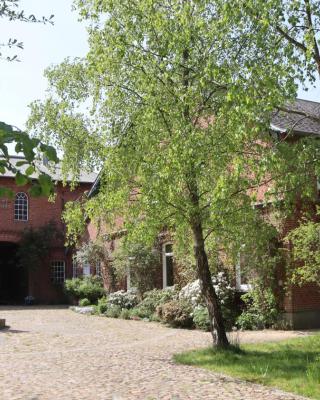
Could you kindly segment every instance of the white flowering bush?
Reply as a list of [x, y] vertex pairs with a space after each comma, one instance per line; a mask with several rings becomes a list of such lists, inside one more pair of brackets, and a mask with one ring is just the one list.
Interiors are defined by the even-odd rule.
[[[193, 307], [200, 305], [204, 305], [205, 303], [201, 293], [200, 284], [199, 279], [188, 284], [182, 288], [179, 294], [179, 299], [188, 301]], [[212, 282], [217, 295], [219, 298], [222, 305], [234, 294], [234, 288], [232, 288], [228, 281], [225, 272], [219, 272], [218, 274], [212, 277]]]
[[134, 307], [138, 304], [139, 300], [137, 294], [132, 291], [128, 291], [120, 290], [116, 292], [114, 292], [109, 294], [108, 299], [108, 307], [114, 307], [116, 306], [121, 308], [122, 309], [130, 309]]
[[[235, 310], [234, 303], [234, 298], [235, 290], [230, 284], [225, 273], [220, 271], [218, 274], [212, 277], [212, 282], [217, 295], [220, 301], [221, 306], [224, 319], [227, 327], [233, 326], [236, 317], [234, 314]], [[205, 302], [203, 297], [201, 293], [200, 282], [199, 280], [196, 280], [183, 287], [179, 293], [179, 300], [186, 301], [192, 306], [193, 310], [193, 314], [198, 314], [200, 310], [203, 315], [201, 315], [202, 320], [204, 314], [203, 309], [205, 306]]]

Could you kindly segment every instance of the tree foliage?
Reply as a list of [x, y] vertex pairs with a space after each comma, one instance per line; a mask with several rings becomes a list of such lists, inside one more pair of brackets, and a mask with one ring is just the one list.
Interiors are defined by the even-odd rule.
[[[85, 216], [94, 220], [100, 217], [111, 224], [119, 214], [123, 217], [129, 240], [151, 243], [162, 228], [174, 232], [175, 242], [194, 250], [195, 265], [209, 311], [214, 339], [221, 345], [227, 345], [219, 303], [210, 278], [208, 251], [215, 255], [221, 249], [233, 249], [229, 252], [234, 258], [253, 224], [261, 225], [259, 213], [252, 205], [261, 186], [271, 185], [266, 197], [273, 200], [286, 194], [294, 193], [298, 185], [310, 195], [311, 166], [307, 172], [296, 162], [302, 145], [298, 144], [293, 152], [285, 141], [276, 141], [268, 134], [271, 115], [275, 108], [295, 97], [297, 88], [296, 80], [306, 76], [313, 77], [312, 64], [306, 68], [292, 44], [283, 45], [283, 38], [273, 24], [274, 19], [289, 15], [289, 2], [259, 2], [261, 9], [254, 6], [255, 2], [207, 1], [151, 1], [77, 0], [76, 5], [82, 18], [90, 21], [89, 37], [90, 51], [85, 59], [68, 60], [46, 72], [52, 92], [47, 100], [33, 105], [29, 125], [45, 142], [59, 144], [64, 152], [63, 168], [77, 175], [83, 166], [101, 165], [99, 194], [80, 205], [71, 207], [66, 215], [72, 235], [77, 236], [72, 220], [74, 214], [77, 228], [84, 226], [79, 222], [80, 206]], [[271, 229], [264, 229], [252, 239], [254, 243], [261, 239], [267, 240]]]
[[291, 282], [300, 285], [307, 283], [314, 283], [319, 284], [320, 272], [320, 223], [317, 221], [304, 218], [298, 227], [293, 230], [287, 235], [287, 239], [292, 245], [292, 250], [290, 263], [288, 273]]

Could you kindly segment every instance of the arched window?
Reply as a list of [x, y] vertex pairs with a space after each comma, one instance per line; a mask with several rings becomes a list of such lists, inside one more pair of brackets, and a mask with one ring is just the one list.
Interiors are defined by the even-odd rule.
[[173, 254], [173, 248], [172, 243], [165, 243], [163, 246], [162, 256], [163, 262], [163, 288], [169, 287], [174, 285], [174, 275]]
[[28, 198], [25, 192], [20, 192], [16, 194], [15, 198], [14, 215], [14, 219], [16, 220], [23, 221], [27, 221], [28, 219]]

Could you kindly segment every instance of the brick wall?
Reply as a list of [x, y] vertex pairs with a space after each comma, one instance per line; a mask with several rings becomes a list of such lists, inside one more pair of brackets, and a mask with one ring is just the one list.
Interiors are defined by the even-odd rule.
[[[28, 221], [14, 221], [14, 198], [10, 199], [0, 198], [0, 242], [8, 242], [19, 243], [22, 233], [25, 229], [32, 228], [36, 229], [45, 226], [52, 220], [63, 234], [65, 234], [65, 226], [61, 219], [63, 209], [66, 202], [79, 198], [83, 192], [90, 189], [92, 183], [82, 183], [73, 191], [59, 183], [56, 188], [56, 197], [54, 202], [50, 202], [46, 197], [32, 197], [28, 195], [28, 185], [17, 187], [13, 178], [0, 177], [0, 186], [12, 189], [14, 193], [25, 192], [28, 196]], [[52, 243], [52, 248], [48, 257], [44, 260], [41, 268], [30, 272], [28, 282], [28, 295], [34, 296], [36, 300], [41, 303], [61, 303], [66, 301], [65, 296], [62, 289], [62, 285], [52, 283], [51, 278], [51, 261], [65, 261], [65, 274], [66, 278], [72, 278], [72, 252], [64, 246], [64, 240], [58, 242]]]

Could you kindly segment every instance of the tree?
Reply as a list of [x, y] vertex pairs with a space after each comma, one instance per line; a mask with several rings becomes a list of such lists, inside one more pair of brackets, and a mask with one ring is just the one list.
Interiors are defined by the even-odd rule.
[[[6, 169], [12, 171], [15, 176], [16, 184], [20, 186], [30, 182], [31, 186], [30, 193], [34, 195], [44, 195], [48, 196], [52, 193], [53, 185], [49, 176], [39, 170], [36, 161], [37, 155], [41, 154], [54, 163], [58, 162], [57, 154], [53, 147], [41, 143], [38, 139], [29, 137], [29, 135], [15, 127], [0, 121], [0, 173], [4, 173]], [[10, 21], [16, 21], [36, 23], [52, 23], [53, 14], [49, 18], [43, 17], [39, 19], [32, 14], [26, 17], [24, 10], [19, 9], [19, 0], [0, 0], [0, 17], [8, 19]], [[7, 144], [16, 143], [15, 150], [24, 153], [25, 161], [21, 161], [14, 165], [11, 162], [8, 152]], [[24, 44], [16, 39], [10, 38], [7, 43], [1, 43], [0, 46], [9, 48], [16, 47], [22, 49]], [[0, 188], [0, 196], [8, 196], [12, 195], [12, 191], [6, 188]], [[17, 55], [4, 57], [0, 52], [0, 59], [4, 59], [8, 61], [18, 60]], [[39, 175], [38, 181], [34, 182], [30, 177], [36, 170]], [[23, 164], [27, 167], [22, 169]]]
[[[239, 28], [237, 17], [227, 25], [224, 2], [214, 1], [111, 1], [107, 0], [96, 2], [87, 0], [77, 2], [81, 17], [93, 21], [89, 33], [90, 51], [85, 60], [67, 60], [59, 66], [46, 72], [53, 93], [46, 102], [33, 104], [29, 125], [43, 141], [60, 145], [64, 152], [63, 164], [66, 171], [78, 174], [81, 167], [87, 165], [101, 165], [100, 188], [99, 195], [85, 203], [78, 203], [69, 207], [69, 214], [76, 216], [77, 226], [82, 226], [78, 217], [84, 214], [93, 219], [103, 215], [111, 224], [117, 215], [122, 215], [130, 238], [153, 241], [162, 228], [175, 232], [175, 242], [183, 242], [183, 238], [190, 236], [193, 244], [196, 269], [212, 323], [211, 330], [215, 344], [223, 347], [228, 345], [219, 302], [212, 284], [206, 247], [209, 240], [213, 248], [232, 246], [235, 254], [239, 249], [245, 230], [258, 217], [247, 189], [255, 189], [266, 180], [264, 165], [257, 162], [268, 147], [261, 144], [261, 132], [266, 132], [271, 112], [275, 105], [294, 95], [296, 87], [290, 75], [289, 79], [286, 59], [266, 44], [263, 55], [255, 40], [254, 27], [244, 34]], [[89, 105], [91, 114], [83, 114], [83, 105]], [[279, 92], [279, 83], [284, 88]]]

